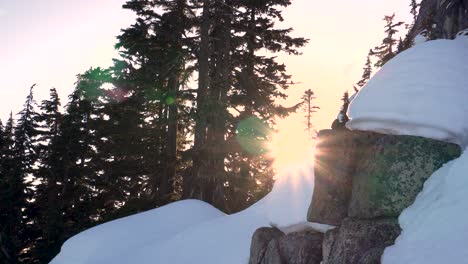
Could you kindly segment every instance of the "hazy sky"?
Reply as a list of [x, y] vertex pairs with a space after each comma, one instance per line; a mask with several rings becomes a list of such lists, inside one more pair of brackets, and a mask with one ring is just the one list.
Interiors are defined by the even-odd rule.
[[[64, 105], [67, 97], [73, 89], [76, 75], [92, 67], [108, 67], [117, 53], [112, 49], [119, 31], [134, 22], [134, 15], [120, 7], [126, 0], [0, 0], [0, 72], [0, 117], [4, 122], [11, 109], [14, 114], [20, 110], [30, 87], [34, 82], [38, 84], [35, 93], [37, 101], [47, 98], [49, 87], [56, 87]], [[329, 127], [339, 109], [343, 92], [359, 80], [368, 50], [380, 43], [383, 37], [384, 15], [396, 12], [397, 19], [410, 22], [409, 7], [410, 0], [292, 0], [293, 4], [285, 12], [285, 22], [281, 26], [292, 26], [295, 30], [294, 35], [310, 39], [309, 45], [302, 49], [303, 55], [298, 57], [280, 56], [280, 60], [286, 64], [295, 81], [302, 83], [291, 88], [288, 103], [292, 104], [298, 101], [305, 89], [313, 89], [317, 97], [316, 103], [322, 108], [314, 117], [315, 125], [319, 128]]]

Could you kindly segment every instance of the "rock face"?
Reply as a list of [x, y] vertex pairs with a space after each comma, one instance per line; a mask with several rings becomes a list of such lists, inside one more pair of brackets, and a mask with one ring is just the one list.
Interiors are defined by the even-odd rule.
[[251, 244], [250, 253], [250, 257], [249, 264], [257, 264], [261, 263], [264, 259], [267, 248], [270, 241], [275, 240], [281, 237], [285, 234], [278, 229], [274, 228], [263, 227], [256, 230], [253, 235]]
[[339, 229], [335, 229], [327, 232], [324, 239], [324, 257], [323, 264], [340, 264], [344, 263], [349, 264], [379, 264], [382, 253], [386, 247], [392, 245], [394, 241], [401, 231], [399, 227], [396, 219], [366, 220], [359, 220], [347, 218], [343, 222]]
[[308, 221], [338, 226], [339, 227], [326, 233], [323, 243], [323, 264], [351, 263], [367, 264], [380, 263], [381, 256], [385, 248], [393, 243], [400, 232], [397, 219], [402, 210], [411, 205], [428, 177], [445, 163], [461, 155], [461, 149], [458, 145], [421, 137], [412, 136], [388, 135], [370, 132], [342, 130], [322, 130], [318, 135], [315, 166], [315, 186], [311, 205], [308, 212]]
[[286, 235], [276, 228], [264, 228], [257, 229], [252, 238], [249, 264], [319, 264], [322, 260], [322, 248], [323, 234], [312, 231], [307, 231], [291, 233]]
[[402, 210], [411, 205], [417, 195], [421, 190], [428, 177], [445, 163], [457, 157], [462, 153], [458, 145], [420, 137], [388, 135], [368, 132], [341, 130], [327, 130], [319, 132], [315, 166], [315, 186], [311, 205], [308, 212], [308, 221], [338, 226], [344, 218], [348, 216], [353, 218], [368, 219], [385, 217], [390, 218], [396, 218]]
[[457, 145], [420, 137], [408, 136], [399, 136], [360, 132], [355, 134], [354, 140], [359, 149], [356, 153], [355, 168], [353, 175], [352, 193], [347, 216], [361, 219], [386, 218], [397, 218], [403, 210], [412, 204], [417, 195], [422, 189], [424, 182], [438, 169], [445, 163], [460, 156], [462, 150]]
[[432, 29], [434, 38], [441, 38], [450, 39], [454, 37], [456, 33], [468, 27], [468, 0], [422, 0], [418, 18], [413, 29], [409, 34], [413, 38], [419, 33], [424, 30], [431, 29], [435, 24], [435, 28]]
[[308, 221], [337, 226], [336, 228], [323, 234], [308, 231], [286, 234], [274, 228], [262, 228], [256, 231], [252, 239], [250, 258], [250, 264], [287, 264], [291, 263], [356, 264], [379, 264], [384, 249], [392, 244], [401, 231], [397, 219], [403, 209], [411, 205], [427, 179], [445, 163], [461, 155], [461, 148], [455, 144], [414, 136], [388, 135], [371, 132], [353, 131], [339, 129], [319, 132], [315, 161], [315, 185], [311, 205], [308, 211]]
[[317, 232], [311, 231], [292, 233], [285, 236], [278, 241], [280, 255], [282, 256], [283, 264], [319, 264], [322, 260], [322, 248], [323, 234]]
[[315, 162], [315, 184], [312, 202], [309, 208], [307, 216], [307, 221], [332, 225], [339, 225], [343, 219], [347, 216], [352, 187], [352, 175], [354, 171], [356, 145], [354, 139], [354, 133], [345, 129], [340, 130], [324, 130], [319, 132], [316, 149]]

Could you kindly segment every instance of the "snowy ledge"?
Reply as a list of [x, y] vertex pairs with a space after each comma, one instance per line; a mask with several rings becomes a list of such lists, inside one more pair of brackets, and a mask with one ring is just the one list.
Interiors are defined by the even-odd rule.
[[[372, 116], [361, 116], [358, 118], [354, 118], [347, 122], [346, 127], [352, 130], [371, 131], [384, 134], [395, 135], [403, 135], [418, 136], [442, 141], [456, 144], [462, 146], [466, 145], [467, 142], [460, 140], [463, 136], [462, 134], [451, 131], [441, 126], [439, 127], [432, 125], [428, 125], [423, 123], [419, 123], [415, 120], [404, 120], [407, 118], [401, 116], [385, 114], [380, 115], [386, 118], [376, 118]], [[379, 113], [375, 114], [379, 116]]]
[[383, 66], [351, 102], [348, 111], [349, 121], [346, 126], [352, 130], [372, 131], [386, 134], [419, 136], [457, 144], [463, 149], [468, 146], [468, 66], [468, 38], [460, 37], [454, 40], [435, 40], [421, 43], [399, 54]]

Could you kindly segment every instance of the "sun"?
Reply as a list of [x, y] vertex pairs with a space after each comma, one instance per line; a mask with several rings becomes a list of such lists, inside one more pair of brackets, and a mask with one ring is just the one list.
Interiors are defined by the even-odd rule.
[[274, 167], [277, 171], [279, 175], [286, 173], [289, 174], [303, 172], [309, 170], [313, 163], [313, 141], [305, 129], [302, 119], [294, 118], [289, 118], [285, 119], [279, 120], [275, 134], [273, 136], [271, 141], [268, 145], [269, 152], [274, 161]]

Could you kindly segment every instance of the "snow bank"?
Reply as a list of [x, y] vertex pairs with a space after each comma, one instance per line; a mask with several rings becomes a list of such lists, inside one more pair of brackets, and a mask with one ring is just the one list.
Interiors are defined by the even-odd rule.
[[348, 111], [349, 121], [346, 126], [353, 130], [373, 131], [387, 134], [410, 135], [426, 137], [458, 144], [465, 148], [468, 144], [468, 62], [468, 38], [458, 38], [454, 40], [437, 40], [421, 43], [401, 53], [383, 66], [383, 67], [358, 94], [351, 103]]
[[248, 262], [250, 243], [252, 234], [257, 228], [274, 224], [280, 228], [285, 227], [306, 221], [306, 213], [312, 196], [313, 184], [313, 168], [298, 175], [286, 175], [278, 177], [272, 192], [260, 201], [242, 212], [231, 215], [225, 215], [208, 205], [198, 201], [183, 201], [166, 206], [144, 213], [110, 222], [83, 232], [68, 240], [62, 248], [61, 253], [50, 263], [55, 264], [95, 264], [110, 263], [114, 264], [147, 263], [160, 263], [183, 264], [192, 263], [215, 264], [239, 264]]
[[51, 263], [56, 264], [60, 263], [67, 264], [102, 263], [121, 263], [110, 259], [118, 258], [122, 255], [128, 255], [132, 249], [139, 248], [151, 243], [156, 247], [162, 242], [193, 225], [223, 216], [225, 214], [206, 203], [195, 200], [187, 200], [176, 202], [163, 207], [109, 222], [84, 231], [66, 241], [62, 247], [61, 252]]
[[468, 188], [468, 151], [465, 151], [459, 159], [449, 162], [433, 174], [425, 184], [423, 190], [418, 196], [414, 204], [408, 208], [400, 215], [399, 222], [403, 232], [397, 239], [395, 245], [386, 249], [382, 259], [384, 264], [405, 263], [417, 264], [468, 263], [468, 202], [467, 198]]

